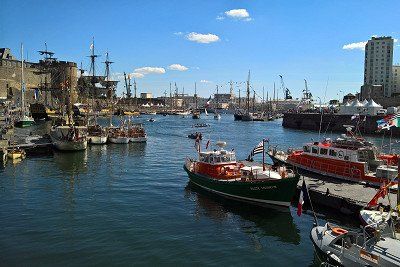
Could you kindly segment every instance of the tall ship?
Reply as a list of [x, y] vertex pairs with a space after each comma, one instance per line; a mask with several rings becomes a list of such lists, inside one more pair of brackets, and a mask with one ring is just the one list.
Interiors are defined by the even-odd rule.
[[289, 206], [296, 189], [300, 177], [282, 167], [276, 170], [271, 167], [267, 167], [264, 163], [260, 166], [247, 164], [247, 162], [237, 162], [234, 150], [225, 150], [226, 142], [216, 142], [218, 149], [209, 150], [202, 152], [200, 150], [200, 143], [196, 140], [198, 151], [198, 159], [187, 159], [183, 169], [187, 172], [190, 182], [212, 193], [228, 198], [260, 205], [270, 204], [282, 206]]
[[246, 109], [243, 111], [245, 112], [237, 111], [234, 115], [235, 120], [249, 121], [253, 121], [254, 118], [252, 113], [250, 111], [250, 72], [249, 70], [248, 77], [246, 84]]
[[395, 154], [386, 154], [379, 152], [378, 148], [368, 141], [361, 137], [354, 134], [350, 125], [345, 125], [348, 132], [333, 140], [326, 138], [324, 140], [305, 144], [302, 149], [295, 150], [290, 149], [286, 152], [276, 150], [276, 148], [270, 148], [268, 153], [274, 162], [281, 163], [314, 173], [340, 179], [358, 182], [366, 182], [375, 185], [380, 185], [384, 182], [389, 182], [397, 177], [398, 169], [397, 163], [400, 157]]

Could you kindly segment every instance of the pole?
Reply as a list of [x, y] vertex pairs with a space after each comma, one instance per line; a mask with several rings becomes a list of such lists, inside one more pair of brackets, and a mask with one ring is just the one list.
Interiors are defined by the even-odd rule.
[[23, 115], [24, 117], [25, 111], [25, 91], [24, 74], [24, 64], [23, 49], [23, 45], [21, 42], [21, 119]]
[[262, 159], [263, 171], [265, 171], [265, 139], [263, 138], [262, 142], [263, 140], [263, 155]]

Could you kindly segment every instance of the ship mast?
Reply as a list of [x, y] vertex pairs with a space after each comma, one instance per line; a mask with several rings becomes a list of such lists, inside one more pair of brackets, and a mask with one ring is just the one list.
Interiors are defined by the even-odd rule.
[[23, 49], [23, 45], [21, 42], [21, 120], [25, 113], [25, 90], [24, 73], [24, 64]]
[[249, 115], [250, 111], [249, 113], [250, 105], [250, 71], [249, 69], [248, 75], [248, 79], [246, 85], [247, 83], [247, 92], [246, 107], [246, 115]]
[[197, 111], [198, 107], [197, 94], [197, 90], [196, 81], [195, 83], [195, 95], [194, 93], [195, 101], [195, 111]]
[[91, 51], [91, 55], [89, 56], [91, 60], [90, 72], [92, 73], [91, 83], [92, 87], [92, 93], [91, 91], [92, 101], [92, 111], [94, 111], [94, 99], [96, 95], [97, 97], [97, 91], [95, 86], [96, 82], [95, 67], [95, 59], [100, 56], [95, 54], [94, 37], [93, 37], [91, 46], [90, 47]]

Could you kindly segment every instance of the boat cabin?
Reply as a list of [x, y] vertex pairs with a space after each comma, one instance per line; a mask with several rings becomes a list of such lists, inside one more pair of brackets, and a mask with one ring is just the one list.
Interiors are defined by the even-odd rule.
[[220, 149], [222, 150], [217, 150], [201, 152], [199, 154], [199, 162], [215, 165], [236, 164], [236, 156], [234, 151], [228, 151], [224, 150]]

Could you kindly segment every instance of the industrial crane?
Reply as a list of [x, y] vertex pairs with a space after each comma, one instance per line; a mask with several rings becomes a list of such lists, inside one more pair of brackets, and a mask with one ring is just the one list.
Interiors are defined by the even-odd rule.
[[132, 94], [131, 96], [131, 81], [130, 76], [129, 74], [127, 78], [127, 76], [125, 72], [124, 71], [124, 76], [126, 91], [126, 96], [127, 98], [131, 98]]
[[287, 88], [286, 87], [284, 83], [283, 76], [281, 75], [279, 75], [281, 82], [281, 86], [283, 91], [284, 97], [285, 100], [292, 99], [291, 93], [289, 89]]

